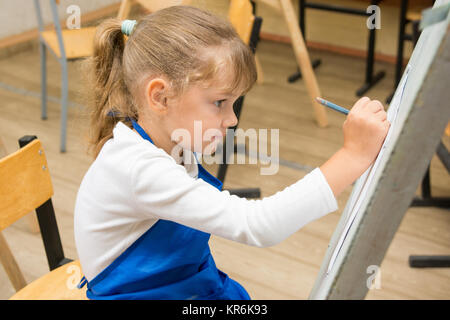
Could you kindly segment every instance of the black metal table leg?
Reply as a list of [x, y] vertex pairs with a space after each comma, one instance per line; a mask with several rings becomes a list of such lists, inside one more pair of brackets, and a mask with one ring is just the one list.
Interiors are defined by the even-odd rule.
[[409, 258], [409, 263], [410, 267], [417, 268], [431, 268], [429, 267], [438, 268], [446, 268], [450, 267], [450, 255], [446, 256], [419, 256], [411, 255]]
[[[223, 149], [222, 158], [222, 162], [219, 166], [217, 177], [223, 184], [226, 174], [228, 167], [228, 157], [231, 152], [237, 153], [236, 152], [237, 147], [234, 142], [234, 134], [237, 127], [237, 123], [231, 130], [227, 130], [227, 135], [224, 141], [225, 149]], [[249, 45], [253, 53], [255, 53], [257, 45], [259, 41], [259, 36], [262, 23], [262, 17], [255, 16], [252, 30], [250, 38]], [[231, 194], [246, 198], [259, 198], [261, 195], [260, 188], [238, 188], [236, 189], [227, 189]], [[238, 120], [240, 119], [240, 115], [243, 107], [244, 96], [237, 99], [233, 106], [234, 111]], [[256, 3], [253, 1], [251, 1], [253, 14], [255, 15], [256, 11]], [[229, 150], [228, 150], [226, 141], [231, 141], [233, 147]]]
[[[374, 64], [375, 42], [376, 41], [375, 32], [376, 28], [372, 28], [369, 32], [368, 47], [367, 54], [365, 83], [355, 92], [358, 97], [362, 96], [385, 76], [385, 72], [381, 71], [374, 75], [373, 76]], [[379, 1], [372, 1], [371, 3], [374, 5], [378, 4]]]
[[[222, 162], [219, 166], [218, 172], [216, 177], [223, 183], [225, 178], [228, 167], [228, 161], [230, 153], [234, 152], [235, 154], [238, 146], [234, 143], [235, 130], [237, 129], [237, 125], [227, 130], [227, 134], [224, 140], [224, 146], [222, 154]], [[235, 195], [245, 198], [260, 198], [261, 194], [260, 188], [236, 188], [232, 189], [228, 189], [229, 193]], [[234, 104], [233, 107], [237, 118], [239, 120], [242, 109], [244, 98], [242, 95]], [[231, 150], [226, 146], [232, 145]]]
[[[431, 194], [430, 171], [430, 167], [429, 165], [422, 181], [422, 197], [414, 199], [411, 204], [412, 207], [436, 207], [450, 209], [450, 197], [433, 197]], [[438, 267], [439, 268], [450, 267], [450, 255], [447, 256], [421, 255], [422, 256], [414, 255], [409, 256], [409, 267], [420, 268]], [[437, 155], [446, 168], [449, 173], [450, 171], [450, 155], [444, 144], [441, 141], [437, 149]]]
[[[404, 49], [405, 31], [407, 22], [406, 15], [407, 10], [408, 6], [408, 0], [402, 0], [401, 5], [400, 11], [399, 26], [398, 41], [397, 56], [394, 87], [396, 88], [400, 82], [403, 68], [403, 53]], [[386, 102], [389, 103], [392, 99], [395, 92], [395, 88], [394, 91], [387, 97]]]

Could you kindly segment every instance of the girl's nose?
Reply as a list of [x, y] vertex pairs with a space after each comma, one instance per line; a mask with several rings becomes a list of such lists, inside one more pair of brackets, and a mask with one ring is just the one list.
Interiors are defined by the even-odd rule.
[[229, 108], [229, 110], [225, 118], [222, 123], [225, 128], [237, 126], [238, 120], [234, 112], [233, 108]]

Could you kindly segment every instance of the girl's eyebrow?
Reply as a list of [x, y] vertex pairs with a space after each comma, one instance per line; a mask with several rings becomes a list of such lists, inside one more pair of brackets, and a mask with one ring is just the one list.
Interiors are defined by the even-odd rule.
[[212, 95], [217, 99], [222, 100], [226, 100], [231, 98], [232, 96], [231, 94], [223, 93], [219, 92]]
[[218, 89], [217, 94], [225, 96], [228, 98], [231, 98], [235, 96], [236, 94], [235, 92], [231, 92], [226, 90], [219, 90]]
[[228, 91], [217, 91], [215, 92], [219, 95], [222, 95], [227, 97], [231, 97], [232, 95], [233, 94]]

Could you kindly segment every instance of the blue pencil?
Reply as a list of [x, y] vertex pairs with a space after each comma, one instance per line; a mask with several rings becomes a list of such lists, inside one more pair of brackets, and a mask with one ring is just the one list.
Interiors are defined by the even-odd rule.
[[324, 99], [318, 97], [316, 98], [317, 102], [318, 102], [323, 105], [330, 108], [347, 115], [349, 112], [349, 110], [335, 104]]

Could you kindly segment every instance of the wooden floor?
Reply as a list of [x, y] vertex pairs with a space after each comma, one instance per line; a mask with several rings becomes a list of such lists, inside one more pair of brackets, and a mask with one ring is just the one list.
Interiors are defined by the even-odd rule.
[[[247, 95], [240, 123], [241, 129], [255, 128], [280, 129], [280, 159], [303, 166], [304, 170], [281, 165], [277, 174], [272, 176], [260, 176], [261, 165], [230, 165], [225, 184], [225, 188], [244, 187], [261, 187], [263, 197], [271, 195], [303, 177], [307, 169], [319, 166], [339, 148], [343, 141], [341, 127], [345, 116], [334, 112], [328, 112], [330, 127], [323, 129], [316, 126], [304, 83], [300, 81], [293, 84], [287, 83], [286, 77], [297, 69], [293, 52], [288, 45], [261, 41], [257, 51], [264, 70], [265, 84], [257, 86]], [[87, 120], [84, 107], [82, 74], [79, 61], [69, 65], [70, 100], [76, 104], [69, 111], [68, 134], [68, 151], [64, 154], [59, 153], [59, 104], [49, 101], [48, 121], [40, 121], [39, 76], [39, 54], [37, 48], [0, 60], [0, 135], [9, 153], [17, 150], [17, 140], [24, 135], [37, 135], [45, 147], [55, 192], [53, 200], [66, 257], [77, 259], [73, 230], [73, 210], [78, 187], [92, 160], [85, 152], [84, 136]], [[307, 299], [313, 285], [329, 242], [351, 190], [350, 186], [339, 198], [339, 210], [308, 225], [278, 245], [264, 249], [247, 246], [212, 236], [210, 245], [218, 267], [242, 284], [253, 299]], [[431, 208], [411, 208], [407, 212], [381, 267], [381, 289], [370, 290], [366, 299], [450, 299], [450, 269], [410, 269], [407, 258], [411, 254], [450, 254], [450, 211]], [[363, 83], [366, 61], [319, 51], [311, 51], [311, 57], [322, 59], [322, 65], [315, 71], [323, 96], [339, 104], [350, 107], [356, 100], [355, 92]], [[23, 218], [3, 232], [21, 267], [27, 281], [32, 281], [49, 271], [39, 234], [31, 232]], [[437, 158], [432, 160], [432, 191], [435, 196], [450, 196], [450, 177]], [[375, 69], [385, 69], [387, 77], [367, 94], [384, 102], [392, 90], [394, 65], [377, 64]], [[49, 96], [58, 97], [60, 86], [60, 68], [53, 56], [48, 57]], [[5, 273], [0, 269], [0, 299], [7, 299], [15, 292]], [[214, 174], [217, 167], [206, 166]], [[450, 140], [446, 137], [444, 143], [449, 147]]]

